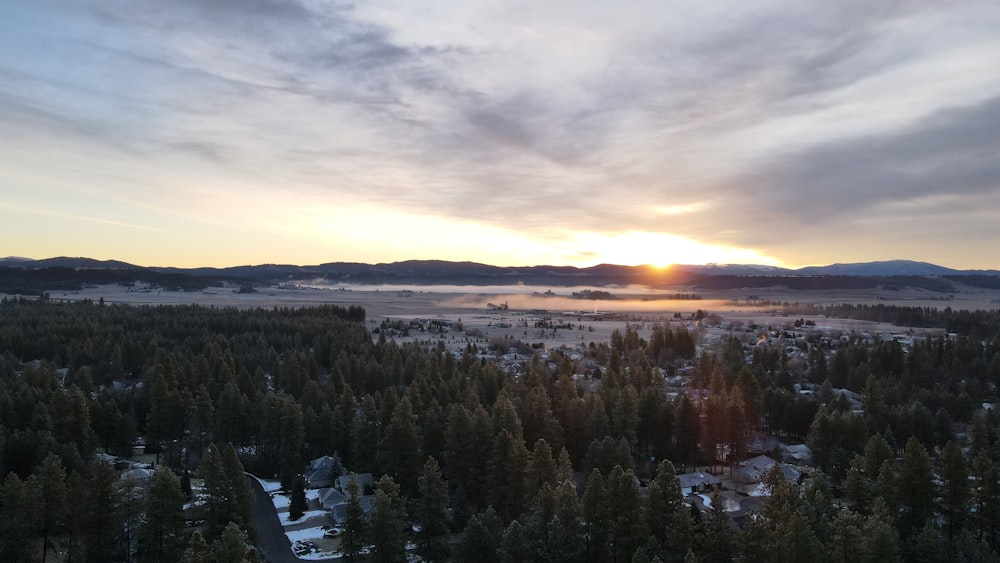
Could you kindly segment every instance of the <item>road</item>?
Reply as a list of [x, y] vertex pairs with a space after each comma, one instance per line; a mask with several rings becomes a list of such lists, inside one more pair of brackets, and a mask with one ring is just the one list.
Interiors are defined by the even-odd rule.
[[251, 477], [249, 481], [254, 492], [255, 501], [254, 508], [254, 521], [257, 533], [257, 538], [262, 558], [271, 563], [296, 563], [303, 561], [292, 553], [290, 543], [284, 532], [271, 499], [256, 479]]

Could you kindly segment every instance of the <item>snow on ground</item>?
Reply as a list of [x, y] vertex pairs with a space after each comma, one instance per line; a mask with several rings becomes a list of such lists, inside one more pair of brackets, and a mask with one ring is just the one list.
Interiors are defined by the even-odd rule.
[[289, 509], [290, 501], [289, 497], [281, 494], [272, 494], [272, 501], [275, 507], [279, 512], [284, 509], [285, 510]]
[[344, 556], [339, 553], [334, 554], [326, 552], [316, 552], [296, 556], [300, 559], [305, 560], [319, 560], [340, 559]]
[[279, 512], [278, 515], [282, 526], [288, 526], [294, 524], [300, 524], [307, 521], [312, 518], [324, 516], [328, 514], [328, 511], [320, 509], [321, 510], [314, 510], [306, 511], [301, 519], [291, 520], [289, 516], [290, 512]]
[[291, 542], [299, 541], [314, 540], [317, 538], [322, 538], [324, 531], [322, 527], [316, 527], [299, 530], [284, 532]]
[[698, 495], [703, 501], [705, 507], [710, 509], [712, 508], [712, 504], [711, 499], [709, 495], [703, 494], [698, 494]]
[[260, 484], [265, 492], [271, 493], [277, 491], [281, 489], [280, 481], [274, 480], [267, 480], [259, 478], [260, 477], [253, 476]]

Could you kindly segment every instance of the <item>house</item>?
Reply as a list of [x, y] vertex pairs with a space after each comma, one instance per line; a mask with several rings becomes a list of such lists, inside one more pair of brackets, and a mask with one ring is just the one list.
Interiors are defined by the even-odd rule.
[[[346, 500], [333, 506], [331, 513], [334, 522], [338, 525], [343, 525], [347, 518], [347, 509], [349, 504]], [[374, 495], [362, 496], [360, 500], [361, 507], [366, 517], [371, 511], [374, 505]]]
[[342, 492], [332, 487], [329, 487], [318, 490], [318, 501], [324, 510], [331, 511], [337, 504], [346, 503], [348, 497]]
[[370, 491], [374, 490], [374, 480], [371, 473], [362, 473], [364, 474], [341, 475], [336, 480], [336, 487], [342, 492], [346, 494], [349, 483], [352, 477], [357, 480], [358, 489], [361, 494], [364, 495], [366, 491]]
[[333, 486], [336, 480], [346, 473], [346, 472], [338, 456], [322, 456], [311, 461], [304, 475], [308, 488], [325, 488]]
[[778, 442], [776, 438], [757, 432], [751, 432], [747, 442], [747, 453], [751, 455], [759, 455], [771, 453], [778, 446]]
[[721, 485], [721, 480], [710, 473], [702, 472], [695, 472], [677, 475], [680, 483], [682, 494], [686, 495], [698, 492], [704, 492]]
[[811, 450], [804, 444], [796, 444], [794, 445], [781, 445], [780, 449], [784, 460], [801, 465], [807, 465], [811, 463]]
[[740, 483], [749, 484], [758, 483], [762, 481], [764, 476], [777, 462], [765, 455], [760, 455], [746, 460], [739, 468], [734, 471], [733, 478]]
[[733, 472], [733, 479], [739, 483], [748, 484], [760, 483], [773, 466], [778, 465], [783, 477], [788, 481], [793, 482], [797, 482], [800, 476], [798, 471], [790, 467], [778, 464], [776, 461], [766, 456], [761, 455], [747, 460], [737, 469]]

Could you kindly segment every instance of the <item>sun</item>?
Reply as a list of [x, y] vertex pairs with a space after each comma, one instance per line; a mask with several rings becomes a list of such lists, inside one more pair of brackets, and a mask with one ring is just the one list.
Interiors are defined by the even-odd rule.
[[752, 250], [708, 243], [669, 233], [659, 233], [644, 231], [629, 231], [624, 233], [609, 234], [589, 232], [576, 234], [576, 245], [580, 248], [585, 248], [590, 256], [596, 258], [597, 263], [604, 263], [635, 266], [648, 266], [657, 271], [665, 271], [677, 264], [694, 265], [701, 265], [709, 263], [748, 263], [776, 265], [778, 261]]

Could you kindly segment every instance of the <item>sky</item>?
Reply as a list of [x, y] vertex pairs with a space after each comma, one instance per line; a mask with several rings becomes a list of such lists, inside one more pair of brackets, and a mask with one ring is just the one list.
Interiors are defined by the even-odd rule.
[[467, 260], [497, 265], [551, 265], [752, 263], [793, 267], [894, 259], [922, 260], [957, 268], [1000, 268], [1000, 3], [985, 1], [673, 1], [369, 0], [355, 4], [310, 0], [5, 0], [0, 9], [0, 256], [86, 256], [152, 266], [226, 266], [263, 263], [386, 262], [411, 259]]

